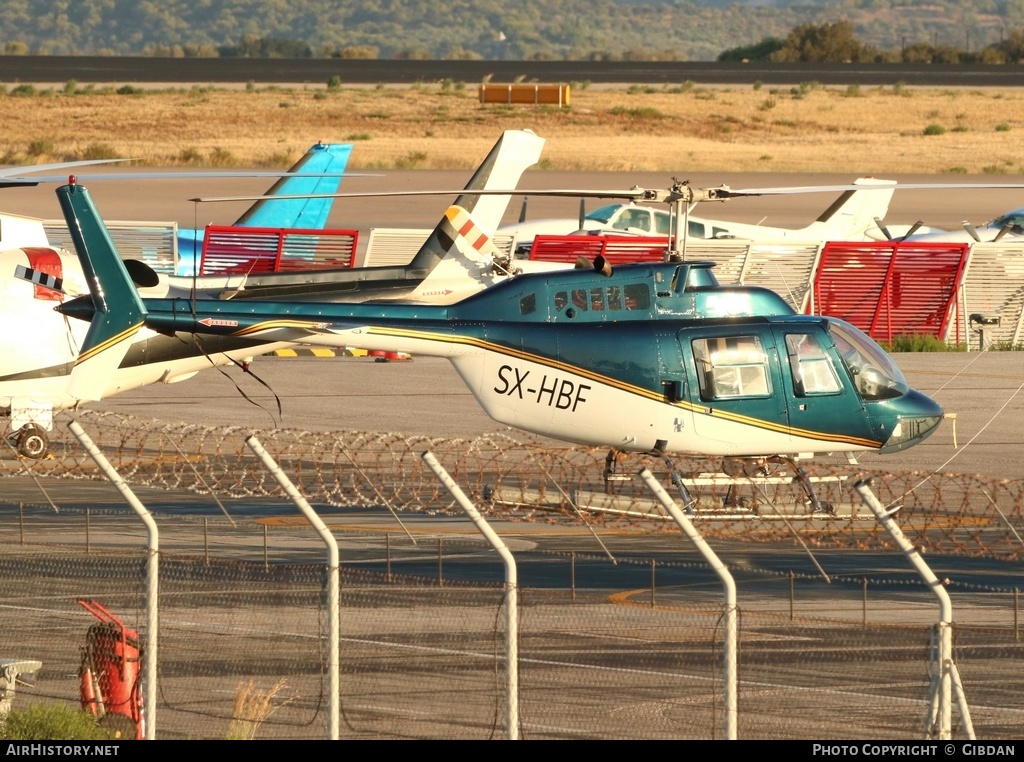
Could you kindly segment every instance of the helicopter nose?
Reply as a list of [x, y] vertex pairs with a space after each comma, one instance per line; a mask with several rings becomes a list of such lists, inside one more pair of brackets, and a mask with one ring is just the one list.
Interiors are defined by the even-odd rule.
[[899, 399], [893, 401], [888, 411], [894, 421], [889, 438], [880, 449], [879, 453], [891, 453], [906, 449], [921, 442], [935, 431], [943, 418], [944, 411], [933, 399], [919, 392], [912, 390]]

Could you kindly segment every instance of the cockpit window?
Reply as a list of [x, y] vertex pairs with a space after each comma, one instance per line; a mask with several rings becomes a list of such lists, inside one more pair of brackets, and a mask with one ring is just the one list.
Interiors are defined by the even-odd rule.
[[607, 224], [616, 212], [624, 206], [621, 204], [613, 204], [600, 207], [587, 214], [584, 219], [598, 222], [602, 224]]
[[990, 224], [991, 227], [1001, 229], [1009, 227], [1011, 232], [1016, 233], [1024, 233], [1024, 209], [1016, 209], [993, 220]]
[[624, 287], [624, 292], [627, 310], [646, 310], [650, 308], [650, 292], [647, 284], [631, 284]]
[[795, 395], [800, 397], [839, 393], [840, 386], [830, 359], [813, 334], [802, 333], [798, 334], [787, 334], [785, 338], [788, 358]]
[[650, 232], [651, 228], [651, 216], [649, 210], [631, 207], [625, 207], [612, 224], [612, 228], [621, 230], [636, 229]]
[[694, 340], [691, 344], [702, 398], [708, 400], [767, 396], [772, 392], [769, 381], [768, 358], [758, 336], [745, 335]]
[[[563, 313], [572, 318], [581, 312], [609, 313], [624, 310], [649, 310], [651, 305], [650, 292], [648, 284], [631, 284], [622, 288], [615, 286], [593, 287], [554, 292], [552, 299], [555, 313]], [[520, 312], [524, 315], [529, 314], [536, 309], [536, 297], [531, 294], [520, 298]]]
[[864, 400], [871, 401], [889, 399], [905, 395], [909, 390], [909, 384], [896, 364], [870, 337], [859, 329], [841, 320], [834, 318], [826, 318], [830, 334], [858, 392]]

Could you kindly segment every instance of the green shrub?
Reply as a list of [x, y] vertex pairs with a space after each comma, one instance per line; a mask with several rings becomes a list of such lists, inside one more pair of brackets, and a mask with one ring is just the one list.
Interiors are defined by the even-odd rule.
[[0, 740], [51, 741], [76, 740], [110, 740], [118, 737], [116, 732], [98, 725], [96, 718], [81, 710], [57, 704], [33, 704], [24, 709], [12, 709], [0, 726]]
[[414, 169], [421, 168], [427, 157], [426, 152], [414, 151], [396, 160], [395, 165], [396, 169]]
[[178, 161], [184, 164], [196, 165], [201, 163], [203, 158], [201, 153], [196, 147], [186, 147], [181, 150], [178, 156]]
[[933, 123], [926, 126], [923, 131], [923, 135], [942, 135], [946, 133], [946, 128], [941, 125]]
[[52, 141], [45, 139], [36, 139], [29, 143], [27, 151], [28, 155], [34, 157], [39, 157], [53, 154], [54, 149], [54, 145]]
[[212, 149], [207, 161], [208, 165], [214, 167], [226, 167], [237, 166], [237, 161], [231, 152], [223, 147], [217, 146]]
[[995, 126], [995, 131], [1003, 132], [1010, 131], [1011, 127], [1008, 123], [1000, 123]]
[[949, 344], [931, 335], [918, 335], [903, 335], [894, 337], [891, 342], [879, 341], [880, 345], [888, 352], [934, 352], [965, 351], [967, 347], [963, 344]]
[[664, 118], [664, 114], [656, 108], [650, 107], [629, 108], [621, 106], [617, 106], [612, 108], [610, 113], [615, 116], [624, 116], [639, 119], [660, 119]]
[[124, 158], [121, 154], [108, 144], [102, 143], [90, 143], [81, 153], [82, 160], [106, 160]]

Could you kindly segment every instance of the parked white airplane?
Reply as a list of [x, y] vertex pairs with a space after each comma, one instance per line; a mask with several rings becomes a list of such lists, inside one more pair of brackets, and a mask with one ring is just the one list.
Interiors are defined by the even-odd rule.
[[[89, 325], [53, 311], [67, 297], [90, 292], [77, 255], [43, 245], [0, 251], [0, 320], [6, 328], [0, 335], [0, 414], [12, 417], [8, 440], [23, 456], [41, 458], [48, 450], [46, 431], [52, 430], [53, 411], [155, 382], [174, 383], [189, 378], [202, 369], [239, 362], [292, 344], [241, 337], [204, 337], [184, 332], [169, 336], [144, 328], [136, 333], [119, 367], [109, 369], [109, 379], [99, 396], [82, 397], [69, 387], [70, 378]], [[215, 300], [226, 285], [232, 291], [223, 298], [267, 298], [309, 290], [323, 301], [364, 301], [369, 298], [449, 301], [462, 294], [451, 293], [456, 286], [477, 290], [506, 275], [492, 271], [492, 255], [497, 253], [485, 231], [493, 231], [507, 208], [509, 195], [476, 195], [472, 192], [516, 187], [524, 170], [538, 161], [545, 140], [528, 131], [508, 131], [500, 139], [409, 266], [322, 271], [309, 274], [310, 282], [298, 282], [296, 274], [264, 275], [243, 284], [226, 281], [224, 277], [172, 279], [179, 287], [170, 294], [188, 299], [193, 283], [200, 298]], [[160, 280], [148, 266], [137, 262], [125, 262], [134, 281], [159, 293], [168, 293], [170, 279]], [[104, 228], [101, 235], [93, 231], [93, 246], [100, 240], [113, 252], [114, 246]], [[22, 219], [16, 220], [19, 236], [30, 234]]]
[[[768, 242], [775, 240], [864, 240], [867, 230], [876, 226], [875, 219], [884, 219], [897, 182], [870, 178], [859, 178], [852, 184], [888, 187], [844, 191], [812, 224], [800, 229], [779, 228], [723, 221], [691, 216], [687, 220], [687, 235], [692, 239], [749, 239]], [[576, 233], [651, 236], [669, 236], [672, 228], [668, 210], [630, 203], [616, 203], [599, 207], [583, 217], [582, 228], [578, 218], [541, 219], [502, 226], [497, 232], [516, 236], [518, 251], [529, 251], [536, 235], [568, 235]]]
[[1024, 208], [1017, 208], [978, 226], [974, 226], [966, 220], [962, 222], [962, 229], [950, 231], [920, 226], [883, 226], [877, 229], [879, 240], [901, 240], [919, 242], [982, 243], [1006, 240], [1020, 240], [1024, 235]]

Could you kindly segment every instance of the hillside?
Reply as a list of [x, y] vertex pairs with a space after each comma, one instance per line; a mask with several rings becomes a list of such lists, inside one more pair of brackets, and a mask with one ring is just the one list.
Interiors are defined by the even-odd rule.
[[[622, 0], [535, 0], [514, 4], [491, 0], [454, 0], [439, 14], [437, 4], [419, 0], [250, 0], [216, 3], [205, 0], [165, 0], [159, 4], [130, 0], [8, 0], [0, 4], [0, 50], [9, 53], [215, 56], [234, 53], [390, 58], [577, 59], [596, 58], [712, 60], [725, 49], [752, 44], [770, 36], [781, 37], [798, 24], [851, 20], [861, 41], [886, 51], [921, 42], [974, 50], [1000, 41], [1007, 29], [1024, 24], [1024, 7], [1019, 0], [828, 0], [800, 3], [721, 3], [715, 0], [669, 2]], [[268, 38], [289, 41], [268, 46], [256, 44]]]

